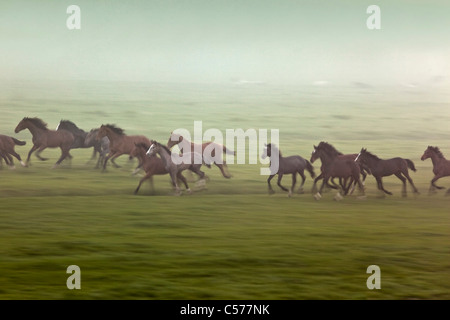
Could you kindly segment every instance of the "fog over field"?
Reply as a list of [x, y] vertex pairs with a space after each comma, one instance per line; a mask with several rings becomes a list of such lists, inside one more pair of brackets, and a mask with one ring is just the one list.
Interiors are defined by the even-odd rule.
[[[56, 1], [3, 1], [0, 5], [1, 79], [24, 79], [95, 80], [221, 83], [238, 82], [245, 83], [339, 85], [402, 85], [407, 87], [430, 86], [448, 86], [450, 82], [450, 44], [447, 39], [450, 23], [447, 14], [448, 4], [444, 1], [376, 1], [381, 10], [381, 30], [369, 30], [365, 24], [370, 15], [365, 11], [373, 3], [369, 1], [207, 1], [203, 0], [183, 1]], [[65, 9], [73, 3], [81, 8], [81, 30], [69, 30], [65, 23], [70, 16]]]

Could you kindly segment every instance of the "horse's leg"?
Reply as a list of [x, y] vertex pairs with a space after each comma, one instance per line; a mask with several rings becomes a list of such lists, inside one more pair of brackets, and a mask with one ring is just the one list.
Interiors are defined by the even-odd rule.
[[182, 175], [181, 171], [178, 171], [177, 176], [178, 179], [182, 181], [185, 186], [186, 190], [190, 195], [192, 192], [188, 185], [186, 178]]
[[10, 154], [15, 157], [19, 160], [22, 166], [26, 166], [24, 162], [22, 160], [20, 155], [16, 152], [14, 151], [16, 150], [11, 150]]
[[269, 191], [268, 189], [269, 194], [274, 194], [275, 192], [272, 187], [270, 182], [273, 178], [275, 175], [276, 174], [272, 174], [272, 176], [271, 174], [267, 180], [268, 186]]
[[29, 152], [27, 157], [26, 166], [28, 166], [30, 162], [30, 158], [33, 152], [38, 149], [38, 146], [37, 145], [33, 145], [33, 146]]
[[300, 170], [298, 172], [300, 175], [302, 179], [301, 185], [300, 186], [298, 190], [299, 195], [304, 193], [303, 187], [306, 180], [306, 175], [305, 177], [304, 171]]
[[323, 179], [323, 173], [322, 173], [314, 179], [313, 186], [311, 190], [311, 194], [312, 192], [313, 194], [317, 192], [317, 182], [321, 179]]
[[395, 174], [402, 182], [403, 183], [402, 192], [402, 197], [406, 197], [407, 196], [406, 183], [406, 178], [402, 176], [403, 175], [399, 172]]
[[417, 194], [419, 194], [419, 192], [415, 185], [414, 184], [412, 179], [409, 174], [407, 170], [405, 171], [407, 172], [402, 174], [407, 178], [413, 189], [413, 192]]
[[181, 194], [181, 191], [178, 184], [177, 177], [177, 173], [178, 175], [177, 169], [174, 169], [170, 171], [170, 175], [172, 180], [172, 182], [175, 187], [175, 195], [177, 195], [177, 196]]
[[442, 177], [444, 176], [440, 174], [436, 175], [435, 176], [431, 181], [431, 186], [440, 190], [445, 189], [445, 188], [441, 186], [437, 186], [435, 183], [436, 181]]
[[330, 178], [328, 177], [323, 176], [323, 178], [321, 186], [319, 190], [314, 196], [315, 199], [318, 200], [322, 197], [321, 194], [326, 184], [328, 179]]
[[153, 181], [152, 177], [153, 173], [153, 172], [149, 171], [151, 172], [149, 172], [142, 178], [141, 178], [137, 187], [134, 192], [135, 196], [137, 194], [142, 184], [145, 180], [150, 179]]
[[115, 161], [115, 159], [124, 154], [123, 152], [117, 152], [110, 158], [111, 162], [115, 168], [119, 168], [122, 166], [117, 165]]
[[230, 179], [231, 177], [231, 175], [227, 174], [224, 169], [224, 165], [222, 164], [213, 163], [218, 167], [219, 167], [220, 170], [222, 174], [225, 178]]
[[389, 195], [391, 195], [393, 194], [385, 189], [384, 188], [382, 182], [382, 178], [380, 177], [376, 177], [376, 180], [378, 184], [378, 188], [385, 193]]
[[40, 146], [35, 154], [38, 159], [42, 161], [45, 161], [49, 159], [47, 158], [42, 157], [41, 158], [40, 153], [45, 149], [47, 148], [45, 146], [41, 146], [41, 148]]
[[68, 148], [61, 148], [62, 153], [60, 157], [53, 167], [54, 168], [55, 168], [60, 165], [60, 164], [65, 158], [70, 156], [69, 150], [71, 149]]
[[296, 183], [296, 173], [295, 171], [292, 175], [292, 185], [290, 190], [289, 191], [288, 197], [291, 197]]
[[283, 186], [282, 187], [281, 182], [283, 175], [282, 173], [278, 173], [277, 185], [284, 191], [288, 192], [289, 190]]

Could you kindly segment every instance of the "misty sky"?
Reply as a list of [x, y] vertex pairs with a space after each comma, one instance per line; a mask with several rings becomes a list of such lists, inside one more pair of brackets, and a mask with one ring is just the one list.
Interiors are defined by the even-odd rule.
[[[255, 0], [114, 1], [46, 0], [37, 1], [1, 0], [0, 5], [0, 79], [53, 79], [187, 82], [229, 82], [243, 80], [285, 84], [345, 84], [356, 82], [375, 84], [432, 85], [446, 86], [450, 84], [450, 1], [385, 1], [339, 0], [315, 1]], [[367, 7], [375, 3], [381, 7], [381, 30], [370, 30], [366, 27]], [[66, 26], [67, 6], [77, 4], [81, 9], [81, 30], [68, 30]]]

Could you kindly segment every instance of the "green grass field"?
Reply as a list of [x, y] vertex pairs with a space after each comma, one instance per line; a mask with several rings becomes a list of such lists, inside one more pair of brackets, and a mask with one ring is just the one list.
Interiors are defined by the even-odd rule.
[[[155, 191], [146, 183], [136, 195], [132, 195], [140, 177], [130, 175], [136, 164], [121, 156], [119, 169], [110, 168], [104, 173], [93, 168], [94, 162], [87, 164], [92, 150], [73, 150], [72, 164], [65, 162], [57, 169], [50, 169], [60, 154], [58, 150], [47, 150], [42, 153], [51, 159], [44, 163], [32, 156], [32, 166], [23, 169], [16, 160], [16, 170], [0, 169], [0, 299], [365, 299], [450, 299], [450, 199], [443, 191], [428, 196], [429, 181], [433, 178], [431, 161], [419, 161], [427, 145], [438, 145], [446, 156], [450, 155], [448, 95], [428, 89], [416, 92], [397, 88], [338, 88], [192, 85], [184, 86], [137, 83], [74, 83], [53, 84], [7, 83], [0, 96], [0, 132], [27, 141], [27, 145], [16, 149], [24, 159], [31, 147], [31, 135], [27, 130], [15, 135], [14, 128], [24, 116], [41, 117], [53, 130], [61, 119], [69, 119], [85, 130], [113, 122], [130, 134], [142, 134], [165, 143], [171, 131], [177, 128], [192, 130], [194, 120], [203, 120], [203, 129], [263, 128], [280, 130], [280, 148], [284, 155], [299, 154], [309, 159], [314, 144], [326, 140], [345, 153], [356, 153], [363, 147], [383, 158], [399, 156], [413, 160], [419, 170], [411, 175], [422, 194], [414, 197], [408, 185], [408, 198], [401, 198], [401, 182], [394, 177], [384, 179], [386, 188], [395, 194], [391, 197], [380, 198], [373, 177], [367, 177], [365, 200], [350, 196], [339, 202], [333, 201], [334, 192], [327, 192], [319, 202], [308, 191], [289, 198], [273, 183], [276, 194], [268, 196], [266, 177], [259, 174], [260, 165], [229, 165], [232, 179], [224, 179], [217, 168], [204, 169], [210, 178], [207, 189], [178, 197], [173, 196], [168, 176], [155, 177]], [[81, 270], [81, 290], [69, 290], [66, 286], [68, 265], [78, 265]], [[366, 268], [377, 264], [381, 270], [381, 290], [368, 290]], [[437, 183], [450, 188], [450, 178], [445, 178]], [[313, 180], [308, 176], [304, 191], [310, 190]], [[282, 184], [289, 186], [292, 178], [285, 176]], [[314, 163], [315, 169], [319, 172], [320, 163]]]

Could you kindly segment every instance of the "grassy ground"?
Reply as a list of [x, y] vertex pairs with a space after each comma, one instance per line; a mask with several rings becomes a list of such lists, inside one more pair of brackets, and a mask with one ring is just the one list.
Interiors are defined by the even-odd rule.
[[[450, 299], [450, 219], [448, 213], [450, 199], [441, 192], [430, 196], [427, 192], [432, 175], [430, 161], [420, 162], [420, 156], [429, 144], [442, 146], [444, 154], [449, 152], [446, 125], [450, 117], [441, 100], [430, 94], [360, 92], [345, 94], [338, 90], [331, 92], [250, 88], [200, 89], [121, 84], [122, 91], [109, 86], [79, 85], [51, 91], [46, 87], [21, 92], [18, 87], [10, 87], [0, 100], [5, 115], [0, 121], [2, 132], [28, 141], [27, 146], [15, 148], [24, 158], [31, 145], [29, 132], [13, 133], [14, 126], [25, 116], [39, 116], [55, 128], [60, 119], [72, 120], [86, 130], [104, 123], [117, 123], [130, 133], [140, 133], [165, 142], [173, 129], [182, 127], [192, 130], [193, 120], [202, 120], [205, 128], [280, 128], [281, 151], [285, 154], [298, 154], [309, 157], [313, 145], [325, 139], [345, 153], [356, 152], [363, 146], [383, 158], [400, 155], [412, 159], [419, 170], [411, 175], [422, 194], [405, 198], [400, 197], [401, 184], [395, 177], [385, 179], [385, 187], [395, 193], [392, 197], [380, 198], [371, 176], [366, 182], [367, 200], [352, 196], [340, 202], [333, 201], [334, 192], [325, 193], [321, 201], [316, 201], [308, 191], [290, 198], [275, 185], [276, 195], [267, 196], [266, 177], [259, 175], [260, 165], [230, 165], [231, 180], [221, 177], [217, 168], [205, 169], [210, 178], [208, 189], [177, 197], [172, 196], [168, 177], [156, 177], [154, 192], [147, 183], [136, 197], [132, 194], [140, 178], [130, 174], [136, 164], [120, 157], [121, 168], [102, 173], [86, 162], [91, 154], [91, 150], [74, 150], [72, 164], [64, 163], [59, 169], [50, 169], [60, 153], [56, 150], [46, 150], [43, 154], [51, 159], [42, 163], [33, 157], [31, 168], [0, 169], [0, 298], [5, 299]], [[81, 268], [81, 290], [68, 290], [66, 268], [74, 264]], [[378, 265], [381, 270], [381, 290], [367, 290], [368, 265]], [[309, 191], [312, 184], [309, 176], [304, 190]], [[440, 184], [448, 187], [450, 180], [443, 179]], [[283, 184], [290, 185], [290, 177], [284, 177]]]

